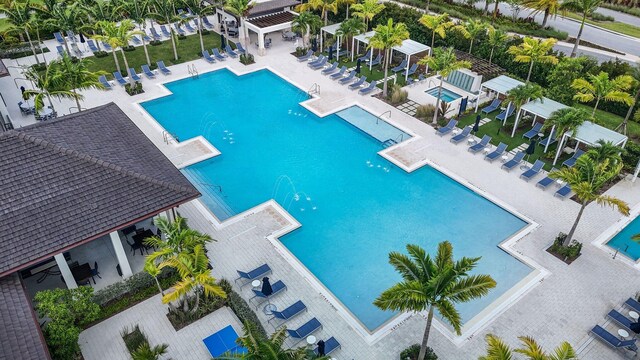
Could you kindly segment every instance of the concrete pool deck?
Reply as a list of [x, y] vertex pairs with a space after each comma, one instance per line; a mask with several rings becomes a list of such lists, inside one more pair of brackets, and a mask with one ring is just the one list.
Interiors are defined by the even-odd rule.
[[[328, 113], [358, 103], [376, 115], [391, 111], [391, 121], [420, 136], [421, 140], [388, 149], [405, 159], [408, 167], [427, 160], [445, 169], [539, 224], [536, 229], [512, 245], [514, 251], [535, 261], [550, 272], [548, 276], [462, 343], [456, 344], [438, 331], [432, 333], [430, 344], [442, 359], [473, 359], [482, 354], [485, 346], [484, 334], [491, 333], [501, 336], [507, 343], [518, 346], [517, 336], [532, 335], [548, 350], [567, 340], [578, 350], [581, 359], [610, 359], [623, 356], [590, 337], [587, 332], [596, 324], [605, 324], [604, 316], [612, 308], [617, 308], [640, 288], [640, 279], [636, 270], [590, 243], [622, 217], [615, 211], [592, 204], [588, 206], [576, 236], [584, 243], [582, 256], [569, 267], [545, 251], [559, 231], [567, 231], [578, 211], [578, 205], [572, 201], [555, 198], [550, 190], [544, 191], [518, 178], [520, 171], [504, 172], [497, 163], [491, 164], [467, 151], [465, 144], [453, 145], [448, 138], [435, 135], [433, 128], [374, 98], [361, 96], [297, 62], [290, 54], [292, 44], [276, 41], [266, 57], [257, 57], [257, 64], [246, 67], [233, 60], [211, 65], [202, 60], [193, 62], [201, 73], [225, 66], [238, 73], [269, 67], [303, 89], [309, 89], [316, 82], [322, 89], [312, 106], [320, 113]], [[419, 342], [425, 323], [421, 315], [411, 316], [392, 329], [390, 334], [370, 346], [308, 280], [295, 270], [266, 237], [286, 226], [288, 222], [273, 208], [267, 207], [234, 219], [222, 229], [203, 214], [201, 204], [197, 201], [179, 209], [193, 227], [209, 233], [219, 241], [210, 245], [210, 252], [214, 265], [214, 276], [232, 278], [236, 269], [248, 269], [268, 261], [274, 271], [272, 278], [286, 282], [290, 289], [273, 300], [276, 305], [284, 307], [299, 299], [303, 300], [310, 311], [288, 325], [294, 327], [314, 316], [323, 323], [324, 329], [318, 333], [318, 338], [337, 337], [343, 348], [334, 354], [337, 359], [393, 359], [408, 345]], [[85, 107], [92, 107], [114, 100], [163, 152], [179, 166], [208, 153], [199, 146], [178, 148], [172, 141], [165, 142], [162, 133], [133, 102], [141, 102], [166, 94], [160, 83], [188, 76], [186, 63], [171, 68], [173, 75], [152, 80], [144, 79], [145, 94], [130, 98], [119, 86], [110, 92], [86, 91]], [[606, 192], [625, 200], [633, 207], [640, 204], [639, 185], [623, 180]], [[20, 95], [17, 89], [4, 94], [16, 127], [33, 122], [33, 117], [22, 117], [16, 105]], [[15, 87], [11, 78], [1, 78], [0, 85], [6, 88]], [[71, 102], [53, 101], [63, 110], [75, 105]], [[242, 294], [248, 297], [250, 290], [245, 286]], [[14, 77], [20, 77], [14, 68], [9, 68]], [[29, 59], [19, 59], [23, 63]]]

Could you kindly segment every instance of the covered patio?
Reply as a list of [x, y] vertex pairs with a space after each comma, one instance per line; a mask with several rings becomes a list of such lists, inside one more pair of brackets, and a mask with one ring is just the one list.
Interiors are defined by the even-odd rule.
[[[547, 119], [551, 117], [554, 112], [569, 107], [556, 101], [544, 97], [540, 100], [537, 99], [524, 104], [516, 115], [514, 126], [514, 129], [511, 136], [514, 136], [520, 117], [524, 114], [528, 114], [533, 115], [532, 125], [535, 124], [538, 118]], [[550, 134], [555, 134], [555, 127], [552, 127]], [[545, 152], [548, 150], [549, 142], [545, 145]]]
[[573, 139], [577, 142], [575, 146], [574, 151], [582, 144], [584, 144], [590, 147], [596, 147], [601, 146], [597, 143], [600, 141], [609, 142], [616, 146], [624, 148], [628, 140], [628, 137], [615, 131], [609, 129], [589, 121], [586, 121], [577, 128], [575, 132], [568, 132], [564, 134], [560, 140], [554, 159], [553, 165], [555, 165], [564, 146], [569, 139]]
[[324, 52], [325, 36], [330, 35], [336, 39], [335, 44], [336, 45], [332, 52], [336, 59], [338, 62], [341, 55], [348, 55], [346, 50], [341, 51], [340, 47], [342, 43], [343, 37], [339, 30], [342, 23], [330, 24], [332, 25], [325, 26], [320, 29], [320, 50]]
[[275, 32], [284, 32], [291, 29], [291, 24], [294, 18], [298, 14], [291, 11], [283, 11], [281, 12], [274, 13], [267, 15], [261, 16], [248, 19], [245, 23], [247, 29], [256, 34], [257, 38], [257, 43], [255, 44], [258, 48], [258, 54], [262, 56], [266, 54], [266, 48], [271, 47], [272, 39], [266, 36]]
[[[361, 43], [365, 45], [365, 47], [368, 47], [370, 38], [374, 36], [375, 35], [375, 31], [370, 31], [365, 33], [357, 35], [352, 38], [352, 49], [351, 60], [353, 61], [355, 60], [355, 56], [358, 52], [359, 47]], [[370, 65], [373, 58], [373, 53], [374, 51], [372, 49], [369, 61]], [[370, 68], [371, 70], [371, 65]]]
[[405, 82], [408, 78], [409, 74], [409, 70], [412, 65], [410, 61], [412, 56], [420, 54], [425, 52], [429, 55], [431, 55], [431, 48], [426, 45], [410, 39], [405, 39], [400, 46], [396, 46], [392, 48], [390, 56], [393, 58], [393, 53], [394, 51], [402, 53], [406, 56], [406, 68], [404, 69], [405, 77]]
[[[490, 98], [494, 98], [490, 95], [495, 94], [495, 98], [501, 95], [504, 96], [511, 90], [516, 87], [520, 85], [524, 85], [524, 83], [516, 79], [514, 79], [505, 75], [501, 75], [492, 79], [482, 83], [480, 87], [480, 94], [482, 94], [484, 88], [484, 91], [489, 93], [488, 96]], [[479, 101], [477, 101], [475, 111], [476, 112], [478, 111]]]

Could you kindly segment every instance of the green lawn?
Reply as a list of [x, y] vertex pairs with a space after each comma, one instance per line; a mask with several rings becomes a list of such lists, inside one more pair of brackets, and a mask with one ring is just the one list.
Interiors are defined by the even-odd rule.
[[[384, 78], [384, 70], [381, 64], [377, 66], [373, 66], [371, 72], [365, 62], [361, 62], [361, 71], [359, 76], [365, 75], [368, 83], [369, 82], [374, 80], [379, 82], [378, 87], [382, 88], [384, 84], [380, 81]], [[356, 66], [357, 61], [350, 61], [350, 57], [348, 58], [341, 58], [340, 61], [339, 67], [343, 66], [347, 66], [347, 68], [351, 68]], [[404, 76], [400, 76], [400, 74], [398, 74], [397, 84], [404, 86], [405, 84]], [[394, 75], [391, 70], [397, 63], [389, 66], [388, 76]], [[389, 86], [393, 84], [393, 80], [389, 80], [388, 85]], [[333, 63], [334, 59], [330, 62]]]
[[[605, 21], [595, 21], [590, 19], [586, 19], [586, 23], [600, 27], [606, 29], [628, 35], [633, 37], [640, 38], [640, 27], [625, 23], [614, 21], [615, 22]], [[575, 13], [568, 12], [565, 16], [578, 21], [582, 21], [582, 16]]]
[[[620, 116], [598, 109], [596, 112], [596, 119], [598, 124], [613, 130], [625, 119]], [[629, 121], [627, 127], [627, 133], [630, 138], [636, 140], [640, 139], [640, 124], [633, 121]], [[584, 104], [576, 103], [575, 102], [574, 107], [578, 108], [582, 108], [590, 112], [591, 114], [593, 107]]]

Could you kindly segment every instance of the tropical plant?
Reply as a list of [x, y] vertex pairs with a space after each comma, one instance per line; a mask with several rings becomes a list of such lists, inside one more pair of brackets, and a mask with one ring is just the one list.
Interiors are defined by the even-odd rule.
[[590, 155], [593, 160], [597, 162], [602, 162], [607, 159], [612, 165], [616, 165], [622, 161], [622, 154], [625, 150], [613, 144], [612, 142], [603, 140], [602, 139], [597, 141], [595, 146], [590, 149]]
[[293, 18], [292, 22], [292, 30], [303, 34], [302, 44], [305, 48], [309, 42], [311, 34], [316, 34], [322, 26], [322, 21], [319, 16], [308, 11], [304, 11]]
[[[544, 91], [542, 87], [536, 84], [532, 83], [525, 83], [514, 88], [508, 91], [506, 95], [508, 100], [512, 103], [516, 110], [515, 113], [518, 114], [522, 106], [526, 103], [530, 101], [537, 100], [541, 100], [544, 96]], [[515, 123], [511, 135], [513, 137], [516, 131]], [[506, 116], [504, 122], [506, 122]]]
[[[174, 21], [178, 21], [181, 19], [175, 15], [175, 4], [174, 0], [152, 0], [150, 7], [154, 10], [147, 15], [155, 20], [160, 21], [166, 24], [170, 24]], [[170, 26], [168, 26], [171, 36], [171, 40], [174, 56], [174, 60], [178, 60], [178, 55], [176, 43], [176, 35], [174, 29]]]
[[[121, 71], [117, 57], [114, 50], [119, 47], [127, 72], [129, 68], [128, 61], [125, 53], [124, 48], [128, 46], [130, 40], [135, 36], [145, 34], [141, 31], [137, 30], [133, 30], [135, 27], [133, 21], [128, 18], [117, 23], [113, 22], [103, 21], [97, 23], [98, 28], [101, 30], [101, 34], [94, 36], [94, 39], [108, 43], [112, 48], [112, 52], [118, 71]], [[132, 76], [129, 76], [128, 79], [131, 86], [134, 86], [134, 81]]]
[[469, 19], [462, 24], [455, 26], [454, 29], [460, 33], [464, 37], [469, 40], [470, 40], [470, 44], [469, 48], [468, 53], [471, 54], [474, 42], [477, 37], [487, 31], [488, 25], [487, 23], [481, 20], [477, 20]]
[[575, 58], [564, 57], [559, 62], [550, 72], [546, 79], [548, 84], [547, 89], [547, 97], [566, 105], [571, 106], [575, 101], [573, 98], [576, 92], [571, 86], [574, 80], [582, 76], [583, 73], [588, 73], [588, 68], [590, 60], [583, 56]]
[[197, 20], [197, 24], [200, 43], [201, 47], [201, 51], [205, 50], [202, 31], [202, 17], [216, 12], [216, 8], [214, 5], [210, 5], [204, 6], [205, 2], [198, 0], [179, 0], [181, 4], [190, 9], [195, 16]]
[[634, 98], [625, 91], [631, 88], [633, 84], [633, 78], [628, 75], [621, 75], [613, 79], [609, 79], [609, 74], [601, 71], [598, 75], [591, 74], [587, 74], [587, 79], [581, 78], [574, 80], [571, 87], [579, 92], [574, 97], [574, 99], [581, 102], [590, 102], [595, 100], [595, 104], [593, 109], [592, 116], [595, 116], [595, 113], [601, 100], [623, 103], [629, 106], [633, 104]]
[[309, 0], [308, 2], [298, 5], [296, 9], [300, 11], [320, 10], [325, 27], [328, 23], [328, 13], [331, 12], [337, 15], [339, 2], [337, 0]]
[[13, 26], [7, 31], [10, 33], [16, 32], [21, 35], [25, 35], [37, 63], [40, 64], [40, 60], [36, 51], [36, 49], [31, 38], [30, 31], [31, 30], [37, 27], [37, 20], [33, 14], [33, 8], [31, 4], [31, 0], [27, 0], [24, 2], [12, 1], [6, 6], [0, 6], [0, 12], [5, 14], [6, 22]]
[[81, 110], [80, 100], [84, 97], [76, 91], [78, 90], [97, 89], [105, 90], [105, 88], [99, 80], [99, 76], [108, 74], [101, 70], [93, 72], [89, 70], [92, 61], [86, 58], [72, 59], [68, 54], [64, 54], [62, 58], [49, 64], [49, 67], [53, 67], [52, 81], [57, 88], [71, 91], [76, 95], [72, 96], [75, 100], [79, 113]]
[[492, 334], [487, 334], [485, 338], [487, 345], [486, 355], [480, 357], [479, 360], [509, 360], [513, 359], [513, 352], [524, 355], [527, 360], [569, 360], [578, 359], [575, 351], [569, 343], [565, 341], [555, 348], [552, 354], [546, 353], [542, 347], [538, 344], [536, 340], [531, 337], [525, 336], [517, 337], [522, 343], [524, 347], [513, 350], [502, 339]]
[[542, 127], [542, 131], [552, 128], [556, 135], [556, 139], [563, 139], [566, 132], [573, 132], [584, 123], [585, 120], [589, 118], [589, 113], [583, 109], [575, 108], [570, 107], [558, 110], [552, 113], [550, 117], [546, 119]]
[[389, 18], [386, 25], [380, 24], [375, 28], [375, 34], [369, 39], [369, 48], [378, 49], [384, 51], [384, 69], [383, 92], [383, 96], [387, 97], [388, 68], [391, 60], [390, 55], [391, 49], [395, 46], [401, 45], [403, 41], [409, 38], [409, 33], [405, 24], [401, 23], [394, 24], [393, 19]]
[[52, 28], [58, 29], [64, 41], [64, 45], [67, 53], [71, 53], [66, 36], [69, 31], [75, 32], [82, 24], [82, 19], [83, 13], [77, 2], [69, 5], [63, 2], [59, 2], [52, 6], [49, 12], [50, 18], [44, 23], [48, 26]]
[[345, 16], [345, 20], [349, 19], [349, 11], [351, 6], [357, 2], [357, 0], [338, 0], [338, 6], [345, 5], [346, 5], [345, 8], [346, 13]]
[[341, 23], [339, 28], [340, 34], [344, 37], [346, 44], [346, 50], [349, 51], [349, 44], [353, 36], [366, 32], [366, 26], [364, 22], [360, 18], [354, 17], [355, 18], [350, 18], [346, 20]]
[[[136, 0], [130, 1], [124, 0], [119, 8], [120, 10], [125, 12], [127, 17], [135, 22], [142, 30], [142, 32], [146, 33], [147, 20], [151, 11], [150, 6], [150, 0]], [[152, 64], [148, 51], [147, 46], [146, 36], [143, 34], [141, 38], [147, 64]]]
[[151, 276], [152, 276], [155, 281], [159, 291], [162, 296], [164, 296], [165, 295], [161, 285], [159, 281], [158, 276], [160, 276], [161, 272], [156, 263], [157, 262], [151, 261], [145, 261], [143, 270]]
[[49, 65], [44, 72], [39, 72], [33, 67], [29, 68], [25, 73], [25, 77], [34, 84], [35, 89], [28, 89], [22, 94], [25, 100], [33, 97], [36, 111], [40, 111], [44, 106], [44, 99], [46, 98], [49, 103], [49, 107], [55, 112], [55, 109], [51, 99], [53, 97], [60, 99], [74, 99], [79, 95], [67, 89], [60, 88], [54, 79], [56, 68]]
[[635, 94], [632, 105], [630, 105], [626, 115], [622, 123], [616, 127], [615, 131], [622, 131], [622, 133], [626, 135], [627, 131], [627, 125], [628, 121], [633, 113], [634, 105], [637, 104], [640, 99], [640, 62], [637, 62], [633, 68], [630, 71], [628, 75], [633, 79], [633, 88], [635, 88]]
[[594, 160], [594, 151], [590, 150], [578, 158], [574, 167], [563, 167], [562, 169], [551, 172], [548, 177], [565, 182], [572, 189], [580, 204], [580, 208], [577, 216], [569, 232], [566, 236], [562, 245], [566, 247], [570, 244], [573, 239], [576, 229], [586, 207], [589, 203], [594, 202], [602, 206], [609, 205], [625, 216], [629, 216], [629, 207], [627, 203], [613, 196], [601, 194], [601, 191], [604, 185], [619, 174], [623, 166], [622, 161], [613, 162], [606, 158], [601, 161]]
[[560, 9], [564, 12], [568, 11], [567, 10], [576, 12], [582, 16], [580, 27], [570, 56], [575, 58], [582, 35], [586, 19], [592, 15], [598, 8], [602, 4], [603, 0], [564, 0], [561, 5]]
[[448, 13], [444, 13], [439, 15], [433, 15], [425, 14], [420, 18], [419, 22], [427, 28], [432, 32], [431, 43], [431, 47], [433, 50], [435, 43], [435, 38], [436, 34], [443, 39], [446, 37], [446, 33], [448, 29], [454, 26], [454, 22], [450, 20]]
[[371, 20], [385, 8], [385, 4], [378, 3], [378, 0], [363, 0], [362, 2], [351, 5], [351, 9], [353, 10], [353, 16], [361, 18], [365, 22], [366, 28], [368, 31]]
[[[117, 6], [115, 6], [115, 2], [108, 0], [99, 0], [97, 1], [85, 1], [80, 3], [81, 9], [88, 18], [88, 22], [93, 25], [88, 27], [93, 36], [97, 35], [97, 31], [101, 30], [95, 25], [101, 21], [117, 22], [119, 19], [119, 12], [129, 13], [122, 8], [131, 3], [124, 2]], [[99, 40], [96, 44], [98, 49], [100, 49], [100, 43]], [[133, 19], [133, 15], [128, 17]]]
[[250, 11], [255, 5], [255, 0], [227, 0], [224, 4], [224, 10], [230, 13], [239, 18], [240, 22], [240, 27], [242, 31], [242, 35], [244, 44], [244, 47], [248, 54], [250, 49], [249, 42], [249, 36], [248, 31], [245, 24]]
[[529, 8], [533, 9], [531, 14], [534, 15], [540, 13], [544, 14], [542, 25], [542, 27], [546, 27], [549, 16], [553, 16], [555, 17], [560, 9], [561, 4], [561, 0], [522, 0], [522, 5]]
[[480, 257], [470, 258], [464, 257], [454, 261], [452, 245], [447, 241], [439, 243], [436, 256], [432, 258], [426, 251], [417, 245], [407, 245], [407, 255], [396, 252], [389, 253], [389, 262], [402, 277], [402, 281], [385, 290], [373, 303], [382, 310], [407, 311], [418, 312], [428, 310], [428, 315], [418, 360], [423, 360], [425, 356], [433, 317], [435, 309], [451, 325], [457, 334], [461, 333], [462, 319], [454, 304], [467, 302], [485, 295], [496, 286], [496, 282], [488, 275], [471, 275], [470, 271], [476, 267]]
[[164, 236], [164, 240], [161, 236], [152, 236], [144, 240], [145, 245], [159, 249], [146, 257], [146, 262], [161, 262], [169, 258], [185, 252], [190, 252], [198, 245], [204, 246], [214, 240], [208, 235], [189, 228], [185, 218], [177, 216], [174, 221], [170, 221], [163, 217], [159, 217], [155, 220], [155, 224]]
[[501, 49], [505, 45], [509, 38], [509, 35], [505, 32], [499, 29], [494, 28], [493, 26], [489, 26], [487, 31], [488, 35], [487, 42], [490, 47], [490, 55], [488, 60], [490, 65], [492, 62], [495, 49]]
[[[456, 57], [453, 48], [435, 48], [433, 51], [433, 55], [425, 57], [418, 62], [421, 64], [425, 64], [440, 75], [440, 82], [438, 88], [438, 94], [435, 106], [436, 110], [434, 113], [432, 123], [436, 125], [439, 115], [439, 106], [444, 78], [453, 72], [460, 69], [467, 68], [471, 68], [471, 63], [467, 61], [459, 61]], [[444, 112], [443, 115], [447, 115]]]
[[168, 344], [162, 344], [151, 347], [148, 342], [144, 342], [142, 345], [131, 353], [132, 360], [158, 360], [161, 356], [166, 354], [169, 346]]
[[558, 63], [558, 58], [554, 55], [549, 53], [557, 42], [557, 40], [552, 38], [542, 40], [533, 38], [525, 37], [519, 46], [512, 46], [506, 51], [510, 54], [514, 56], [514, 61], [522, 63], [530, 63], [526, 82], [529, 82], [533, 68], [535, 63], [549, 63], [554, 65]]

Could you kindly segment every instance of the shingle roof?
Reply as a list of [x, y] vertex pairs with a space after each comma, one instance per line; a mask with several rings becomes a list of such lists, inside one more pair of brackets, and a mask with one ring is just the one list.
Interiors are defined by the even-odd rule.
[[27, 297], [21, 284], [17, 274], [13, 274], [0, 279], [0, 322], [0, 344], [0, 360], [40, 360], [49, 358], [47, 350], [38, 328], [38, 324], [30, 307], [30, 302]]
[[114, 103], [60, 118], [56, 120], [25, 127], [0, 134], [0, 199], [0, 262], [0, 276], [85, 241], [93, 239], [121, 227], [198, 197], [199, 193], [175, 167]]

